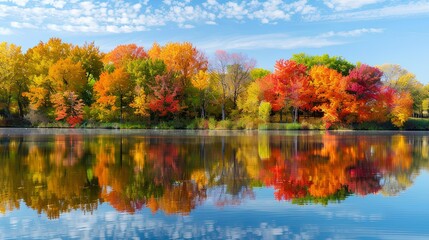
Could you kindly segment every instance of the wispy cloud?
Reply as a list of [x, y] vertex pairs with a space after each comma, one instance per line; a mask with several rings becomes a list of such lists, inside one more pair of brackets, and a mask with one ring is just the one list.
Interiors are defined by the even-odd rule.
[[320, 48], [325, 47], [345, 44], [349, 42], [348, 38], [361, 36], [361, 35], [369, 33], [382, 33], [384, 29], [370, 28], [363, 28], [348, 31], [334, 32], [333, 31], [311, 36], [302, 36], [296, 37], [285, 34], [269, 34], [246, 36], [238, 36], [219, 39], [212, 41], [198, 43], [199, 47], [209, 52], [214, 51], [219, 49], [230, 50], [266, 49], [282, 49], [286, 50], [304, 48]]
[[424, 1], [412, 2], [390, 6], [382, 7], [373, 9], [357, 11], [336, 13], [318, 16], [310, 19], [318, 21], [323, 20], [340, 20], [345, 21], [368, 20], [379, 19], [383, 18], [394, 17], [400, 17], [420, 15], [425, 14], [429, 14], [429, 1], [425, 0]]
[[0, 27], [0, 35], [11, 35], [13, 33], [11, 29], [7, 28]]
[[385, 1], [386, 0], [324, 0], [325, 5], [334, 10], [339, 11], [355, 9], [368, 5], [377, 3]]

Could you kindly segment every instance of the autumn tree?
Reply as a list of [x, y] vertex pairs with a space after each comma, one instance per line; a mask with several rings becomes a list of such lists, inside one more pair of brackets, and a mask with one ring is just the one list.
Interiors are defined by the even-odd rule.
[[263, 95], [264, 91], [262, 90], [264, 86], [266, 86], [265, 82], [261, 79], [258, 79], [258, 80], [251, 82], [248, 87], [245, 93], [239, 98], [238, 103], [238, 109], [242, 111], [245, 116], [248, 116], [254, 119], [258, 118], [258, 108], [261, 103], [263, 99]]
[[412, 97], [410, 93], [403, 91], [405, 92], [398, 92], [394, 95], [393, 102], [393, 106], [391, 112], [391, 120], [394, 125], [398, 127], [402, 127], [404, 124], [408, 119], [408, 118], [412, 116], [412, 111], [413, 101]]
[[98, 80], [103, 69], [103, 64], [102, 60], [105, 55], [100, 51], [99, 47], [95, 46], [94, 42], [90, 43], [86, 43], [82, 46], [74, 46], [71, 50], [70, 57], [74, 63], [80, 62], [82, 66], [86, 73], [87, 80], [93, 79]]
[[275, 65], [275, 71], [265, 79], [268, 81], [271, 88], [268, 88], [265, 94], [266, 98], [272, 105], [273, 109], [277, 111], [289, 106], [293, 107], [294, 116], [293, 120], [295, 123], [298, 119], [299, 109], [310, 109], [312, 99], [314, 90], [310, 84], [310, 79], [308, 75], [306, 66], [299, 64], [291, 60], [286, 61], [284, 60], [278, 60]]
[[62, 59], [53, 64], [49, 69], [49, 73], [48, 77], [51, 82], [52, 90], [58, 92], [71, 91], [81, 95], [83, 91], [87, 82], [86, 78], [86, 74], [80, 62], [75, 63], [69, 58], [65, 59]]
[[377, 68], [363, 64], [353, 69], [347, 77], [348, 86], [347, 87], [347, 92], [354, 95], [356, 97], [357, 111], [356, 113], [358, 122], [373, 120], [377, 121], [379, 120], [372, 117], [376, 116], [373, 111], [378, 111], [377, 105], [377, 101], [380, 101], [379, 97], [382, 85], [381, 78], [383, 73]]
[[320, 111], [323, 113], [323, 120], [327, 129], [334, 123], [340, 123], [348, 117], [352, 113], [356, 111], [355, 98], [351, 95], [347, 93], [347, 88], [348, 84], [340, 73], [334, 70], [324, 66], [315, 66], [310, 70], [311, 86], [315, 89], [314, 93], [316, 97], [315, 98], [313, 110]]
[[266, 69], [260, 68], [253, 68], [250, 72], [250, 76], [253, 81], [255, 80], [264, 78], [266, 76], [272, 72]]
[[130, 75], [131, 79], [135, 84], [143, 89], [147, 93], [151, 93], [151, 87], [155, 82], [156, 76], [165, 74], [167, 70], [165, 63], [161, 60], [156, 60], [147, 58], [149, 59], [140, 59], [134, 60], [129, 62], [127, 66], [127, 71]]
[[26, 102], [23, 98], [22, 93], [27, 90], [28, 86], [28, 81], [25, 75], [25, 65], [24, 56], [21, 51], [21, 47], [13, 44], [7, 44], [5, 41], [0, 44], [0, 109], [5, 115], [9, 115], [17, 112], [19, 117], [23, 117], [25, 112]]
[[93, 87], [96, 81], [98, 81], [101, 73], [103, 69], [104, 65], [102, 61], [104, 54], [100, 51], [99, 47], [95, 46], [94, 42], [86, 43], [82, 46], [74, 46], [71, 51], [70, 57], [74, 63], [80, 63], [85, 71], [86, 75], [86, 80], [87, 80], [82, 93], [82, 98], [87, 105], [91, 104], [94, 100], [93, 93]]
[[97, 96], [96, 102], [98, 106], [101, 110], [105, 112], [108, 110], [112, 111], [113, 113], [119, 110], [120, 114], [118, 115], [121, 122], [123, 119], [123, 111], [129, 104], [132, 101], [134, 86], [133, 82], [130, 80], [130, 76], [122, 67], [116, 69], [111, 73], [107, 72], [103, 72], [100, 77], [99, 81], [94, 84], [94, 90]]
[[385, 64], [378, 67], [383, 72], [383, 76], [382, 80], [385, 85], [390, 87], [394, 89], [398, 92], [410, 92], [413, 102], [413, 108], [414, 112], [420, 115], [422, 112], [422, 101], [429, 96], [429, 91], [425, 90], [424, 85], [417, 80], [415, 74], [411, 73], [399, 65], [395, 64]]
[[134, 109], [134, 114], [145, 117], [149, 115], [148, 110], [147, 112], [148, 106], [147, 99], [147, 95], [142, 87], [138, 86], [136, 86], [134, 92], [134, 98], [132, 102], [128, 105]]
[[162, 46], [156, 44], [148, 51], [149, 57], [154, 60], [162, 60], [165, 64], [168, 71], [174, 72], [179, 74], [178, 79], [179, 77], [180, 86], [183, 90], [191, 86], [191, 81], [192, 77], [198, 73], [198, 71], [203, 70], [203, 71], [207, 70], [207, 60], [204, 54], [189, 42], [178, 43], [176, 42], [172, 42]]
[[24, 92], [23, 95], [29, 99], [31, 109], [37, 110], [43, 107], [50, 107], [50, 97], [52, 94], [54, 89], [53, 82], [48, 76], [49, 74], [49, 70], [54, 63], [61, 59], [66, 59], [70, 53], [71, 45], [63, 42], [58, 38], [51, 38], [47, 43], [41, 42], [36, 46], [26, 51], [25, 58], [27, 75], [30, 81], [28, 92]]
[[153, 93], [149, 98], [149, 109], [160, 117], [165, 117], [172, 114], [179, 112], [182, 108], [178, 99], [178, 95], [180, 94], [181, 88], [174, 79], [173, 73], [168, 73], [163, 75], [157, 76], [155, 79], [155, 84], [151, 86]]
[[66, 120], [66, 122], [70, 124], [71, 127], [73, 127], [77, 124], [81, 123], [83, 120], [83, 110], [84, 104], [82, 99], [79, 99], [79, 96], [75, 92], [68, 90], [64, 92], [59, 92], [52, 95], [51, 100], [55, 109], [56, 120], [58, 121], [62, 120]]
[[226, 115], [225, 111], [225, 107], [228, 100], [232, 100], [233, 109], [236, 109], [239, 96], [245, 91], [247, 86], [250, 84], [251, 80], [250, 71], [255, 67], [255, 61], [242, 54], [234, 53], [228, 53], [222, 50], [217, 50], [211, 64], [211, 75], [219, 93], [221, 98], [219, 101], [221, 103], [222, 113], [222, 119], [225, 119]]
[[292, 60], [299, 64], [301, 64], [305, 65], [308, 69], [309, 70], [314, 66], [325, 66], [328, 68], [333, 69], [340, 73], [344, 76], [347, 76], [349, 73], [355, 66], [346, 60], [341, 57], [335, 56], [329, 56], [328, 54], [312, 56], [304, 53], [300, 53], [298, 54], [294, 54], [290, 60]]
[[192, 79], [191, 81], [193, 86], [199, 91], [199, 97], [201, 112], [201, 118], [205, 118], [206, 114], [207, 97], [210, 84], [210, 76], [207, 72], [200, 70]]
[[147, 57], [147, 53], [145, 51], [143, 47], [138, 46], [135, 44], [127, 44], [125, 45], [120, 45], [116, 47], [111, 51], [105, 55], [103, 59], [103, 63], [106, 65], [113, 65], [115, 69], [116, 68], [124, 67], [125, 68], [130, 61], [138, 59], [143, 59]]

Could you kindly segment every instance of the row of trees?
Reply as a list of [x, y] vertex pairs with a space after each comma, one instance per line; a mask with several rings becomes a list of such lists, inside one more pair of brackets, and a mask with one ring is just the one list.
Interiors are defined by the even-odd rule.
[[415, 76], [399, 66], [390, 64], [377, 67], [360, 64], [354, 65], [340, 57], [316, 56], [296, 54], [289, 60], [277, 60], [274, 72], [256, 67], [255, 61], [240, 53], [230, 53], [220, 50], [210, 59], [189, 42], [179, 43], [169, 43], [163, 46], [156, 43], [148, 50], [134, 44], [120, 45], [108, 53], [103, 53], [92, 42], [79, 46], [67, 43], [58, 38], [53, 38], [46, 42], [42, 42], [23, 53], [20, 46], [3, 42], [0, 46], [0, 113], [3, 118], [19, 117], [28, 119], [33, 122], [48, 121], [65, 121], [73, 126], [85, 120], [105, 122], [130, 121], [155, 121], [171, 119], [186, 119], [214, 117], [223, 120], [245, 118], [249, 120], [270, 121], [270, 116], [279, 113], [281, 122], [283, 113], [293, 111], [293, 120], [297, 121], [300, 113], [321, 117], [326, 126], [373, 121], [383, 122], [390, 120], [399, 127], [414, 113], [420, 115], [428, 108], [428, 88], [416, 80]]
[[51, 218], [57, 218], [63, 213], [78, 209], [88, 212], [96, 210], [100, 204], [107, 202], [118, 211], [132, 213], [144, 207], [150, 208], [154, 212], [161, 211], [167, 214], [188, 214], [204, 202], [212, 203], [218, 206], [236, 205], [255, 197], [253, 188], [262, 186], [274, 188], [276, 199], [290, 201], [297, 204], [314, 203], [326, 204], [343, 200], [351, 194], [362, 195], [381, 193], [385, 195], [396, 195], [412, 186], [415, 177], [424, 169], [429, 169], [428, 137], [395, 135], [386, 135], [375, 138], [368, 136], [314, 135], [310, 137], [305, 135], [285, 137], [272, 135], [246, 136], [202, 136], [191, 139], [187, 137], [166, 138], [159, 136], [145, 138], [123, 137], [114, 138], [106, 135], [94, 136], [89, 139], [83, 135], [58, 135], [45, 135], [48, 140], [44, 145], [36, 144], [34, 136], [14, 136], [5, 140], [0, 146], [0, 184], [0, 215], [18, 208], [23, 204]]

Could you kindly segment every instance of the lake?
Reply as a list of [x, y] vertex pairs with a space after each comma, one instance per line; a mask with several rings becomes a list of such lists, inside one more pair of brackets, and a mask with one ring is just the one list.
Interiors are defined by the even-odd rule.
[[0, 129], [0, 239], [97, 238], [204, 239], [429, 239], [429, 134], [425, 132], [369, 132], [213, 131], [89, 130], [70, 129]]

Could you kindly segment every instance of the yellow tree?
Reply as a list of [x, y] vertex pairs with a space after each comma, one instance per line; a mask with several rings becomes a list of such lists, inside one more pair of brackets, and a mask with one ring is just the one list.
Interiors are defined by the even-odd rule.
[[62, 92], [68, 90], [80, 94], [83, 90], [86, 84], [86, 74], [80, 62], [74, 63], [71, 59], [67, 58], [68, 59], [62, 59], [58, 61], [49, 68], [49, 73], [48, 77], [52, 82], [53, 89], [58, 92]]
[[54, 63], [61, 59], [65, 59], [69, 56], [71, 45], [63, 42], [58, 38], [52, 38], [46, 43], [42, 42], [27, 51], [25, 55], [26, 61], [26, 68], [28, 77], [30, 81], [29, 91], [22, 94], [30, 100], [30, 107], [35, 110], [37, 110], [41, 107], [50, 107], [50, 96], [54, 89], [54, 85], [52, 81], [48, 76], [49, 74], [49, 70]]
[[[22, 93], [26, 90], [28, 86], [28, 82], [24, 74], [24, 57], [21, 51], [21, 47], [13, 44], [9, 44], [3, 41], [0, 45], [0, 109], [4, 109], [3, 110], [5, 114], [10, 114], [14, 112], [18, 112], [19, 117], [24, 117], [25, 106], [25, 102], [22, 97]], [[17, 111], [13, 110], [17, 108]]]
[[391, 112], [391, 121], [394, 125], [398, 127], [402, 127], [409, 117], [411, 117], [413, 112], [413, 100], [411, 94], [407, 92], [399, 92], [394, 95], [393, 100], [393, 106]]
[[134, 109], [134, 114], [145, 117], [149, 115], [148, 110], [147, 112], [148, 107], [147, 98], [146, 94], [143, 88], [139, 86], [136, 86], [134, 91], [135, 95], [133, 101], [128, 105]]
[[263, 92], [260, 87], [264, 85], [261, 80], [257, 80], [253, 82], [247, 87], [246, 94], [245, 94], [238, 99], [238, 108], [246, 115], [254, 119], [258, 118], [258, 107], [260, 104], [262, 100], [263, 96]]
[[207, 94], [209, 88], [210, 82], [210, 75], [205, 71], [200, 70], [192, 79], [192, 85], [199, 91], [200, 95], [200, 99], [201, 114], [201, 118], [205, 118]]

